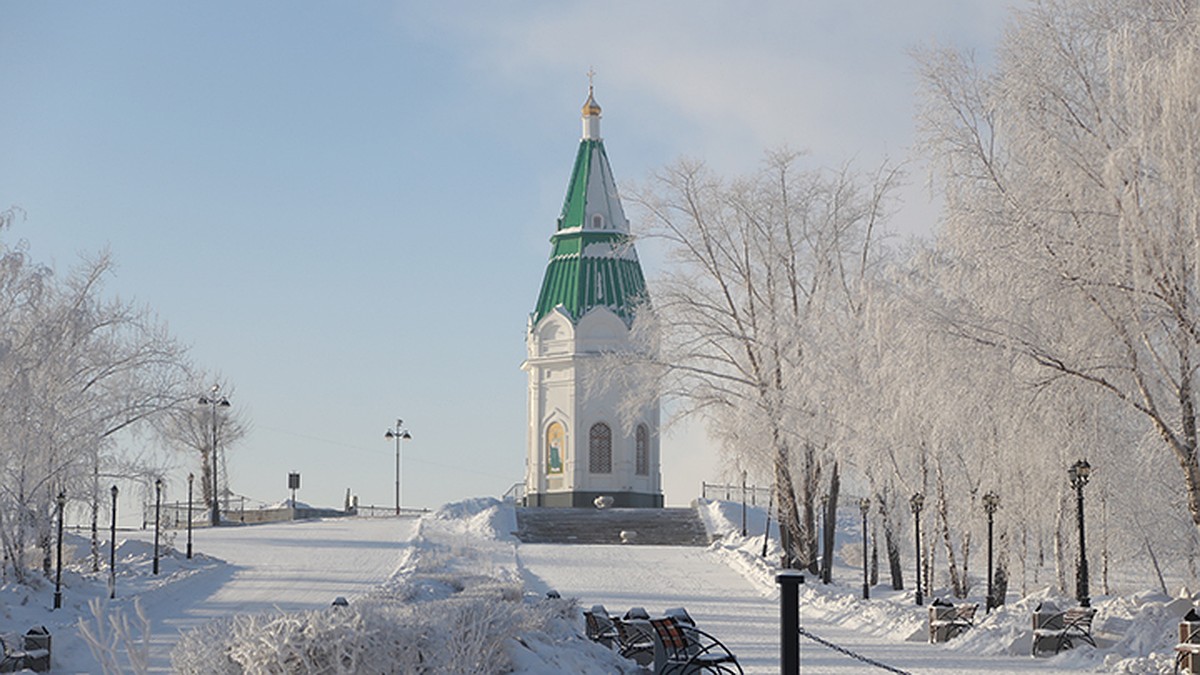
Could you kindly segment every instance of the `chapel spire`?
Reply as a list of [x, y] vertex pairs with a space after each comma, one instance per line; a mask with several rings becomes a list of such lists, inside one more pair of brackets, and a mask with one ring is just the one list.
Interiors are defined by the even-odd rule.
[[589, 84], [589, 90], [588, 97], [582, 108], [583, 132], [583, 139], [588, 140], [600, 140], [600, 124], [601, 108], [594, 98], [594, 84], [593, 79], [595, 74], [594, 70], [589, 70], [588, 74]]
[[589, 84], [589, 95], [583, 107], [584, 135], [580, 142], [563, 205], [552, 240], [553, 248], [533, 317], [534, 324], [560, 305], [574, 321], [595, 307], [607, 307], [628, 324], [632, 321], [634, 308], [646, 299], [645, 283], [613, 175], [599, 131], [600, 106], [595, 102], [593, 85]]

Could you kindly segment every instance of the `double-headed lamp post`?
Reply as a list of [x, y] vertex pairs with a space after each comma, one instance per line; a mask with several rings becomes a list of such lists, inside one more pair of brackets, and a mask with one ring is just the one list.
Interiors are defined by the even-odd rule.
[[155, 483], [156, 498], [155, 509], [155, 527], [154, 550], [152, 572], [156, 576], [159, 572], [159, 550], [161, 517], [162, 478], [156, 478]]
[[995, 492], [989, 491], [982, 498], [984, 509], [987, 515], [988, 535], [987, 585], [987, 595], [985, 603], [985, 611], [989, 613], [997, 605], [995, 601], [993, 579], [993, 535], [994, 515], [1000, 503], [1000, 498]]
[[208, 395], [201, 395], [198, 399], [198, 404], [210, 406], [211, 420], [211, 438], [212, 442], [211, 455], [212, 491], [212, 504], [210, 525], [217, 527], [220, 523], [219, 488], [217, 455], [218, 439], [217, 407], [231, 407], [228, 399], [220, 394], [220, 384], [213, 384]]
[[395, 481], [395, 514], [400, 516], [401, 506], [401, 440], [408, 440], [412, 438], [409, 432], [403, 428], [403, 423], [401, 419], [397, 419], [395, 427], [387, 429], [385, 436], [386, 439], [395, 439], [395, 454], [396, 458]]
[[61, 588], [62, 562], [63, 536], [63, 518], [66, 499], [65, 492], [61, 491], [56, 497], [57, 511], [57, 560], [53, 608], [57, 609], [61, 608], [62, 597]]
[[869, 588], [868, 563], [868, 541], [867, 518], [870, 508], [870, 500], [864, 497], [859, 500], [859, 505], [862, 518], [863, 566], [863, 599], [869, 599], [870, 595]]
[[1090, 607], [1088, 572], [1085, 538], [1083, 489], [1089, 479], [1091, 467], [1087, 460], [1079, 460], [1068, 469], [1068, 473], [1071, 485], [1076, 490], [1077, 504], [1077, 513], [1079, 536], [1079, 561], [1077, 569], [1077, 599], [1082, 607]]
[[914, 536], [916, 559], [916, 582], [915, 603], [919, 606], [923, 605], [922, 580], [921, 540], [920, 533], [920, 515], [925, 499], [923, 493], [917, 492], [910, 499], [910, 504], [912, 512], [914, 516], [915, 538]]

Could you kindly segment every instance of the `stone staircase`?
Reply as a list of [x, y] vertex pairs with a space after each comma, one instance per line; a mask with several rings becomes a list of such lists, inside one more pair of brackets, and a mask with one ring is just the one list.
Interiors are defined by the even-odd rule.
[[689, 546], [707, 546], [710, 542], [703, 523], [694, 508], [612, 508], [608, 509], [576, 508], [523, 507], [516, 509], [518, 529], [514, 534], [524, 543], [587, 544], [622, 544], [621, 532], [627, 532], [627, 544], [640, 545]]

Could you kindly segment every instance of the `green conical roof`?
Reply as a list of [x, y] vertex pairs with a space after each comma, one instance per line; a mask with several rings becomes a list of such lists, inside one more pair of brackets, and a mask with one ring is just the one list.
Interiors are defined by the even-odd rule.
[[580, 144], [556, 232], [551, 238], [552, 250], [533, 318], [534, 325], [560, 304], [574, 322], [594, 307], [607, 307], [628, 323], [632, 322], [634, 308], [647, 297], [644, 279], [602, 141], [598, 138], [585, 137]]

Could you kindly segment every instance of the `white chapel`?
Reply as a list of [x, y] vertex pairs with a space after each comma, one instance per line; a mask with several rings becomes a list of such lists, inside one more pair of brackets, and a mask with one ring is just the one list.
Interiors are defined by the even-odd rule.
[[528, 357], [521, 367], [529, 375], [526, 480], [526, 506], [591, 508], [597, 497], [610, 496], [614, 507], [662, 507], [659, 443], [659, 405], [657, 400], [641, 405], [632, 422], [617, 412], [625, 395], [613, 387], [599, 394], [589, 393], [584, 376], [587, 364], [601, 353], [630, 349], [630, 332], [636, 307], [648, 299], [645, 282], [600, 133], [601, 110], [591, 89], [582, 110], [583, 132], [555, 233], [551, 237], [552, 251], [535, 309], [529, 317], [526, 341]]

